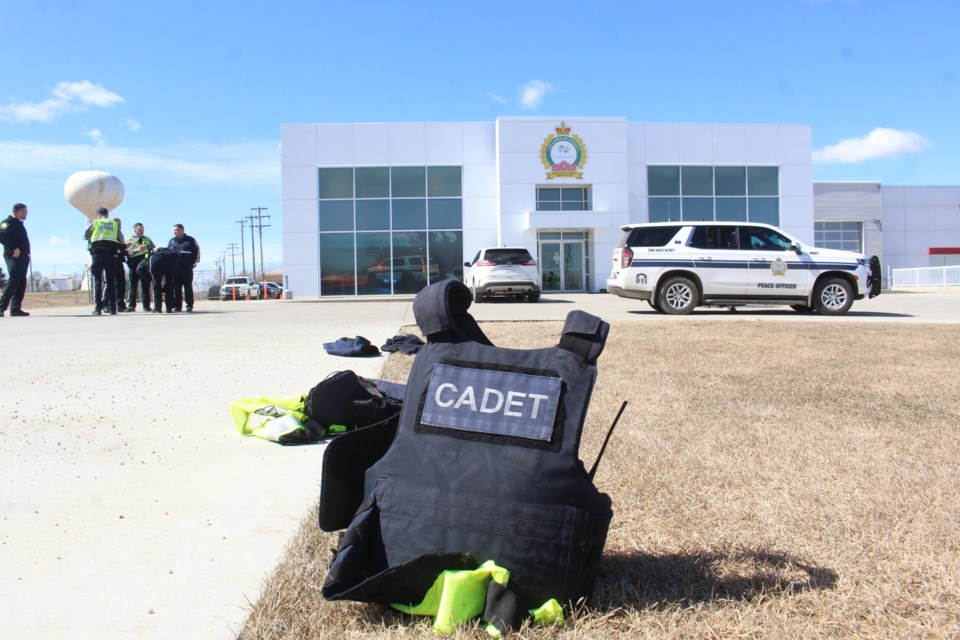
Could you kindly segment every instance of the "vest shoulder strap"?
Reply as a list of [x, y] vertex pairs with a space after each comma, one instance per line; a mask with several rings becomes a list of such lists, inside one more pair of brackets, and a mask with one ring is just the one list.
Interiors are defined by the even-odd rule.
[[416, 296], [413, 305], [413, 310], [416, 321], [428, 342], [462, 342], [471, 341], [493, 346], [474, 319], [467, 311], [472, 303], [470, 291], [464, 284], [456, 280], [448, 279], [427, 287]]
[[603, 350], [610, 328], [609, 324], [598, 317], [580, 310], [576, 310], [569, 313], [566, 319], [559, 345], [563, 349], [571, 352], [579, 356], [588, 364], [594, 364]]

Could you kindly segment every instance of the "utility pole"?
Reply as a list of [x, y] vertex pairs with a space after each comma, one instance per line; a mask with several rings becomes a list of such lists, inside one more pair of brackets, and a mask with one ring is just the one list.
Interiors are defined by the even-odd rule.
[[244, 239], [244, 235], [246, 220], [242, 218], [236, 221], [237, 223], [241, 224], [241, 254], [242, 258], [241, 262], [242, 276], [245, 271], [245, 258]]
[[262, 212], [268, 208], [259, 206], [251, 209], [251, 211], [257, 211], [257, 226], [259, 231], [260, 249], [261, 253], [260, 257], [261, 267], [261, 275], [265, 280], [264, 256], [262, 230], [264, 226], [268, 227], [272, 226], [268, 224], [264, 225], [262, 219], [265, 218], [269, 219], [270, 215], [262, 216]]
[[236, 276], [235, 265], [235, 255], [236, 243], [232, 241], [227, 247], [231, 257], [232, 275]]
[[251, 262], [253, 269], [253, 277], [254, 281], [257, 281], [256, 274], [256, 256], [254, 238], [254, 217], [251, 213], [251, 215], [246, 217], [249, 222], [251, 233], [251, 249], [252, 257]]

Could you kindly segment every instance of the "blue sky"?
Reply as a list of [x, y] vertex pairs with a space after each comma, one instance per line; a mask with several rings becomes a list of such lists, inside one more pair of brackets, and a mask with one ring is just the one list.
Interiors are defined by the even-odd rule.
[[151, 2], [72, 0], [5, 0], [0, 6], [4, 37], [0, 58], [0, 203], [5, 216], [14, 202], [28, 203], [34, 271], [80, 272], [88, 257], [82, 237], [86, 219], [66, 202], [62, 187], [70, 174], [91, 168], [116, 174], [127, 193], [117, 212], [128, 232], [134, 221], [142, 221], [153, 240], [166, 243], [174, 223], [182, 223], [203, 247], [203, 267], [210, 268], [231, 242], [241, 244], [239, 219], [264, 206], [266, 265], [279, 267], [281, 248], [279, 127], [293, 122], [492, 121], [504, 115], [621, 116], [632, 122], [753, 123], [808, 124], [812, 126], [816, 180], [870, 180], [893, 184], [960, 184], [960, 0], [727, 0], [539, 1], [397, 0], [392, 1], [202, 0]]

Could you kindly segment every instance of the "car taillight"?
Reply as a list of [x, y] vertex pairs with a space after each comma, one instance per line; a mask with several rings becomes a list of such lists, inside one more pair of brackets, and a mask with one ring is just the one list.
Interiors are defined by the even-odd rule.
[[529, 266], [533, 267], [537, 266], [537, 262], [536, 261], [531, 259], [532, 260], [525, 261], [522, 266]]
[[491, 261], [485, 260], [480, 260], [473, 266], [479, 266], [486, 267], [495, 266], [495, 263]]
[[627, 268], [631, 266], [633, 257], [633, 253], [631, 249], [627, 247], [624, 247], [621, 252], [621, 268]]

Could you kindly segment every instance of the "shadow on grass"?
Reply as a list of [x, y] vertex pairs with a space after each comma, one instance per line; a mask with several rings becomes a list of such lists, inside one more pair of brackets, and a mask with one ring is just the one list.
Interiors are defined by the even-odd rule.
[[641, 554], [619, 554], [604, 557], [590, 608], [601, 611], [621, 607], [662, 607], [734, 600], [749, 602], [760, 596], [794, 593], [815, 589], [831, 589], [837, 584], [838, 574], [833, 570], [808, 564], [785, 554], [754, 550], [727, 553], [710, 551], [661, 555]]

